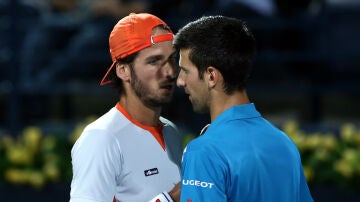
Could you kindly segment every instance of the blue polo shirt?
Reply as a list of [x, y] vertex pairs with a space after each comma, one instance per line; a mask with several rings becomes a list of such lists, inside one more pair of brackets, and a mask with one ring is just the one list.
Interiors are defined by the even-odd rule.
[[184, 150], [182, 166], [181, 202], [186, 202], [223, 201], [246, 202], [304, 202], [313, 201], [303, 171], [300, 155], [296, 146], [288, 136], [262, 117], [252, 103], [232, 107], [220, 114], [211, 124], [203, 135], [191, 141]]

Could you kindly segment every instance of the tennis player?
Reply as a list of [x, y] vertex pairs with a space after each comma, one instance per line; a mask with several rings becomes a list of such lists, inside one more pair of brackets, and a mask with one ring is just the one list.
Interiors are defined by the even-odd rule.
[[296, 146], [287, 135], [272, 124], [261, 115], [248, 97], [246, 89], [247, 78], [249, 77], [255, 51], [255, 40], [252, 34], [244, 22], [238, 19], [221, 16], [207, 16], [189, 23], [179, 30], [174, 39], [175, 46], [180, 52], [180, 72], [177, 81], [177, 85], [184, 88], [189, 97], [195, 112], [210, 114], [211, 124], [202, 130], [203, 134], [189, 143], [184, 151], [182, 165], [181, 202], [201, 202], [205, 201], [230, 202], [307, 202], [313, 201], [304, 176], [300, 155]]
[[172, 43], [173, 33], [167, 24], [156, 16], [146, 13], [136, 14], [132, 13], [119, 21], [114, 27], [109, 38], [110, 51], [113, 62], [101, 81], [101, 85], [109, 84], [119, 93], [119, 99], [113, 108], [85, 128], [81, 135], [74, 145], [71, 152], [73, 169], [73, 178], [71, 184], [70, 202], [83, 202], [118, 201], [135, 202], [154, 201], [158, 202], [175, 200], [179, 198], [179, 186], [174, 186], [180, 182], [180, 167], [182, 152], [178, 130], [174, 124], [160, 115], [163, 105], [170, 102], [174, 91], [177, 73], [176, 64], [176, 52]]

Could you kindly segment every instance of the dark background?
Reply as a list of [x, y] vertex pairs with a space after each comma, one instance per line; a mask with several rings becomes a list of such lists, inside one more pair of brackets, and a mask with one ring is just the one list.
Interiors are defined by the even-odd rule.
[[[319, 0], [297, 1], [275, 0], [276, 12], [271, 15], [262, 13], [240, 4], [235, 4], [225, 7], [219, 7], [216, 0], [180, 1], [155, 1], [147, 1], [146, 11], [159, 16], [170, 25], [175, 33], [182, 25], [203, 15], [220, 14], [241, 18], [245, 20], [254, 34], [258, 44], [258, 52], [252, 75], [249, 80], [248, 91], [251, 101], [255, 103], [259, 111], [272, 122], [279, 125], [288, 120], [295, 120], [303, 127], [311, 131], [324, 130], [336, 130], [344, 123], [360, 124], [360, 48], [360, 3], [356, 1], [325, 1]], [[47, 18], [47, 28], [37, 29], [43, 22], [43, 10], [18, 0], [0, 1], [0, 134], [9, 134], [16, 136], [25, 126], [36, 125], [46, 128], [54, 126], [72, 129], [76, 123], [90, 116], [100, 116], [114, 106], [119, 97], [110, 88], [98, 86], [99, 81], [111, 63], [108, 47], [108, 35], [118, 17], [90, 16], [76, 24], [54, 23], [57, 19]], [[172, 102], [164, 108], [163, 116], [175, 122], [183, 133], [197, 134], [209, 120], [208, 116], [193, 113], [189, 102], [182, 89], [176, 89], [175, 96]], [[84, 29], [87, 35], [93, 32], [98, 38], [89, 38], [82, 46], [76, 37]], [[67, 188], [58, 185], [54, 189], [68, 192]], [[51, 12], [58, 14], [58, 10], [51, 8]], [[34, 71], [27, 69], [33, 63]]]

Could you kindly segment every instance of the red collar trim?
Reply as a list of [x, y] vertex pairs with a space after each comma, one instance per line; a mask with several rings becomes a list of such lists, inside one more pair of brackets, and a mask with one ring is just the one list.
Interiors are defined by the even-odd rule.
[[166, 150], [165, 143], [162, 132], [163, 124], [160, 120], [158, 126], [150, 126], [142, 124], [131, 117], [126, 111], [120, 104], [121, 103], [117, 103], [115, 107], [119, 111], [130, 121], [134, 124], [141, 128], [150, 132], [155, 138], [164, 150]]

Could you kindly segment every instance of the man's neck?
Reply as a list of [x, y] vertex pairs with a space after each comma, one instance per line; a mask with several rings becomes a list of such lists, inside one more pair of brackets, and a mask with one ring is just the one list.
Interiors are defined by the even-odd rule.
[[144, 125], [151, 126], [158, 126], [160, 114], [161, 112], [161, 107], [155, 108], [151, 108], [146, 106], [140, 99], [124, 96], [122, 96], [119, 101], [120, 104], [131, 117], [135, 120]]
[[250, 101], [245, 90], [241, 91], [237, 91], [230, 95], [226, 94], [222, 92], [218, 94], [214, 95], [212, 95], [211, 99], [210, 114], [211, 122], [213, 122], [216, 118], [216, 117], [229, 108], [235, 106], [243, 104], [247, 104], [251, 102]]

